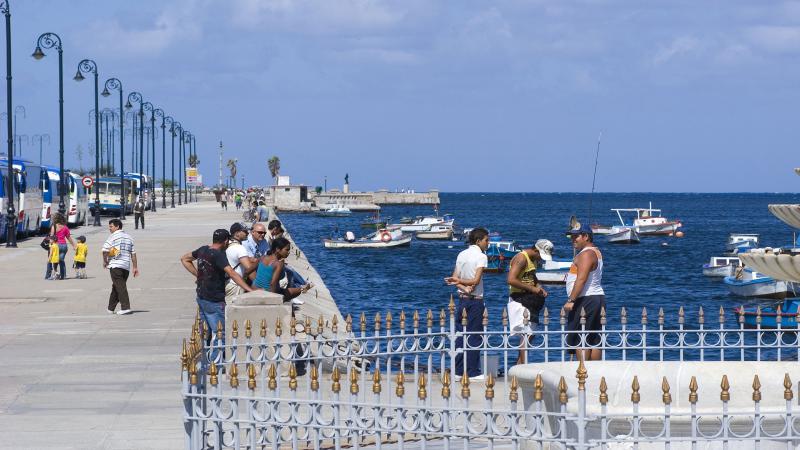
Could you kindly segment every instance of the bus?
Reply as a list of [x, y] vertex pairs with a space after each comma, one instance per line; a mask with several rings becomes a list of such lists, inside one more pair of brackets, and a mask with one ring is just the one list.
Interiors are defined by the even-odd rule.
[[[90, 197], [94, 195], [94, 189], [98, 190], [100, 201], [100, 214], [106, 214], [119, 215], [120, 209], [120, 200], [122, 187], [119, 176], [109, 178], [101, 178], [95, 181], [88, 193]], [[126, 215], [132, 211], [135, 196], [134, 191], [133, 180], [125, 178], [126, 202]], [[92, 214], [96, 214], [94, 202], [91, 202], [89, 207]]]
[[[17, 211], [17, 234], [25, 237], [37, 234], [41, 226], [42, 210], [42, 197], [41, 186], [42, 168], [37, 164], [27, 160], [14, 159], [13, 167], [13, 181], [15, 190], [13, 194], [15, 210]], [[7, 169], [8, 160], [4, 157], [0, 161], [0, 165]]]
[[82, 225], [86, 223], [86, 219], [89, 214], [89, 204], [87, 192], [87, 188], [84, 187], [81, 182], [82, 176], [71, 172], [67, 172], [66, 182], [68, 185], [68, 202], [67, 207], [68, 215], [67, 219], [68, 225]]
[[135, 199], [136, 202], [141, 196], [145, 202], [146, 210], [150, 210], [154, 201], [154, 197], [152, 194], [152, 185], [150, 177], [144, 174], [136, 173], [126, 173], [125, 178], [133, 181], [134, 185]]
[[7, 218], [5, 212], [6, 212], [8, 197], [6, 193], [8, 176], [7, 165], [0, 167], [0, 240], [5, 240], [7, 231]]
[[[58, 193], [59, 169], [51, 166], [42, 166], [41, 189], [43, 202], [41, 228], [43, 232], [48, 232], [51, 227], [51, 213], [57, 212], [58, 200]], [[55, 199], [55, 205], [53, 204]]]

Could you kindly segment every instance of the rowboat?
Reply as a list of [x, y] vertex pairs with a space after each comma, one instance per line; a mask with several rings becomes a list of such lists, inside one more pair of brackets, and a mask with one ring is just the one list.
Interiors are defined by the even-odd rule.
[[632, 227], [616, 226], [612, 228], [612, 232], [606, 235], [609, 243], [618, 244], [637, 244], [640, 242], [639, 233], [637, 233], [636, 229]]
[[703, 265], [703, 275], [709, 277], [725, 277], [734, 276], [736, 268], [740, 267], [742, 265], [741, 260], [737, 257], [711, 257], [710, 262]]
[[345, 238], [331, 239], [327, 239], [323, 240], [324, 247], [331, 249], [354, 248], [390, 248], [406, 246], [410, 245], [412, 238], [411, 234], [404, 233], [398, 229], [388, 229], [384, 228], [359, 239], [355, 239], [352, 233], [348, 232]]
[[734, 309], [735, 315], [744, 317], [744, 325], [749, 328], [756, 328], [759, 326], [762, 328], [778, 328], [778, 320], [780, 317], [780, 324], [781, 328], [796, 328], [798, 323], [797, 321], [798, 307], [800, 307], [800, 299], [796, 298], [787, 298], [781, 303], [775, 306], [769, 306], [762, 308], [761, 306], [746, 308], [738, 307]]
[[592, 224], [591, 227], [593, 233], [599, 235], [607, 235], [612, 233], [614, 228], [614, 226], [596, 224]]
[[422, 231], [417, 231], [415, 235], [417, 239], [426, 240], [451, 240], [453, 236], [453, 229], [452, 225], [442, 224], [438, 225], [432, 225], [428, 230]]
[[746, 297], [752, 297], [782, 299], [786, 298], [789, 293], [793, 293], [795, 289], [795, 283], [781, 280], [777, 280], [759, 273], [750, 269], [742, 269], [740, 277], [732, 276], [728, 276], [723, 279], [724, 283], [732, 295]]
[[726, 244], [726, 251], [733, 252], [742, 253], [748, 249], [757, 248], [759, 243], [759, 234], [739, 233], [731, 233]]

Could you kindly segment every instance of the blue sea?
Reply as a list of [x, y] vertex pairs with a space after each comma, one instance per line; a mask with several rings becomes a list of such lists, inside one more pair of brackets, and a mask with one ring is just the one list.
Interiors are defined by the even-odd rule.
[[[796, 194], [684, 194], [611, 193], [593, 195], [591, 222], [611, 225], [619, 222], [611, 208], [631, 208], [652, 206], [663, 210], [665, 217], [682, 220], [685, 238], [643, 237], [640, 245], [609, 245], [601, 235], [595, 238], [605, 257], [603, 284], [607, 298], [609, 324], [618, 323], [620, 307], [626, 306], [630, 323], [638, 323], [642, 308], [647, 308], [649, 318], [655, 323], [659, 307], [664, 309], [668, 322], [676, 323], [679, 306], [685, 306], [687, 323], [695, 323], [699, 307], [704, 307], [707, 323], [716, 323], [720, 306], [724, 307], [727, 321], [735, 322], [733, 308], [740, 305], [771, 304], [767, 301], [730, 296], [721, 279], [710, 279], [702, 276], [702, 266], [712, 256], [722, 255], [729, 232], [760, 233], [762, 246], [778, 247], [792, 244], [794, 231], [769, 213], [767, 205], [777, 203], [798, 203]], [[411, 247], [394, 249], [332, 250], [323, 248], [322, 241], [337, 229], [341, 233], [351, 229], [359, 236], [368, 232], [359, 225], [371, 214], [355, 213], [349, 218], [327, 218], [306, 214], [280, 213], [281, 217], [297, 242], [321, 275], [344, 315], [366, 313], [370, 324], [376, 312], [392, 312], [395, 317], [404, 309], [408, 315], [414, 310], [424, 311], [446, 308], [453, 288], [445, 285], [442, 279], [452, 273], [457, 254], [465, 248], [462, 241], [413, 241]], [[531, 243], [543, 238], [554, 242], [556, 256], [570, 258], [572, 254], [571, 244], [564, 235], [571, 214], [588, 223], [590, 194], [573, 193], [441, 193], [440, 212], [453, 214], [458, 227], [485, 227], [519, 243]], [[484, 279], [486, 304], [490, 315], [490, 328], [499, 329], [501, 310], [508, 300], [504, 274], [486, 274]], [[401, 217], [433, 214], [432, 206], [385, 206], [381, 213], [398, 221]], [[552, 319], [557, 323], [559, 310], [566, 297], [564, 286], [550, 286], [547, 303]]]

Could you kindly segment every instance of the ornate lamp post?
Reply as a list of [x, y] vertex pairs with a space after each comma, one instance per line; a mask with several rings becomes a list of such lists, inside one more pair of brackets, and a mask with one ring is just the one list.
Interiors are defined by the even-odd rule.
[[39, 163], [41, 166], [42, 162], [42, 143], [46, 140], [48, 144], [49, 147], [50, 143], [50, 135], [46, 133], [44, 134], [39, 134], [33, 135], [32, 139], [34, 143], [38, 140], [39, 146]]
[[[178, 160], [179, 166], [178, 170], [183, 171], [185, 174], [185, 169], [183, 165], [181, 157], [182, 153], [183, 145], [183, 130], [182, 126], [180, 122], [176, 122], [176, 131], [178, 139]], [[178, 205], [182, 205], [182, 194], [181, 190], [182, 182], [182, 178], [181, 174], [178, 174]]]
[[156, 178], [155, 167], [155, 139], [156, 135], [155, 130], [155, 126], [156, 110], [161, 111], [162, 116], [164, 112], [157, 108], [152, 107], [150, 120], [151, 124], [150, 132], [151, 142], [151, 156], [150, 160], [151, 164], [151, 169], [150, 173], [151, 177], [151, 187], [150, 185], [151, 193], [151, 209], [154, 213], [156, 210], [155, 185]]
[[124, 121], [123, 98], [123, 89], [121, 81], [116, 78], [110, 78], [105, 82], [104, 91], [100, 94], [107, 98], [110, 94], [109, 88], [110, 89], [119, 91], [119, 111], [120, 159], [120, 179], [121, 185], [120, 214], [119, 219], [124, 221], [126, 207], [124, 173]]
[[[184, 203], [188, 203], [188, 180], [186, 175], [186, 171], [185, 169], [187, 165], [186, 146], [182, 145], [183, 150], [182, 153], [182, 157], [181, 162], [183, 166], [183, 176], [182, 176], [184, 188]], [[182, 143], [189, 143], [188, 135], [190, 135], [189, 131], [183, 131]]]
[[[13, 127], [15, 136], [19, 136], [17, 133], [17, 122], [18, 124], [17, 115], [21, 113], [23, 118], [26, 118], [26, 111], [25, 107], [21, 105], [17, 105], [14, 109], [13, 122], [14, 120]], [[18, 145], [17, 152], [20, 157], [22, 156], [22, 145], [20, 140]]]
[[[74, 80], [77, 81], [82, 81], [86, 78], [82, 74], [93, 74], [94, 82], [94, 104], [95, 138], [95, 172], [96, 180], [99, 180], [101, 167], [100, 162], [100, 133], [99, 128], [100, 124], [99, 97], [99, 91], [98, 72], [96, 63], [90, 59], [84, 59], [78, 63], [77, 71]], [[100, 207], [99, 188], [97, 185], [94, 190], [95, 192], [95, 212], [93, 226], [101, 226], [100, 217]]]
[[42, 49], [48, 49], [55, 48], [58, 52], [59, 92], [59, 163], [60, 177], [58, 185], [59, 199], [59, 213], [63, 215], [66, 214], [65, 194], [65, 184], [64, 180], [65, 176], [64, 161], [64, 124], [63, 101], [64, 97], [63, 92], [63, 55], [62, 42], [59, 36], [54, 33], [48, 32], [40, 35], [37, 40], [37, 45], [32, 56], [35, 60], [40, 60], [46, 56]]
[[[194, 168], [196, 164], [193, 164], [191, 142], [192, 134], [188, 130], [185, 134], [186, 138], [185, 139], [185, 143], [188, 144], [188, 151], [187, 166], [190, 168]], [[188, 175], [186, 181], [186, 187], [188, 198], [187, 203], [192, 201], [192, 189], [188, 185]]]
[[165, 115], [164, 111], [159, 108], [156, 111], [157, 117], [161, 117], [162, 121], [161, 125], [162, 133], [162, 200], [162, 209], [166, 209], [166, 188], [165, 183], [166, 179], [165, 140], [166, 125], [168, 121], [168, 123], [172, 124], [172, 118]]
[[[139, 142], [139, 159], [138, 170], [133, 170], [141, 174], [143, 173], [143, 157], [144, 129], [143, 125], [144, 109], [144, 103], [142, 95], [138, 92], [133, 92], [129, 93], [125, 108], [130, 109], [133, 107], [132, 102], [139, 103], [138, 119], [139, 129], [139, 134], [138, 138]], [[140, 187], [140, 191], [137, 195], [141, 195], [141, 185]]]
[[[175, 208], [175, 144], [176, 129], [181, 129], [181, 123], [173, 120], [171, 128], [172, 142], [172, 178], [171, 201], [171, 208]], [[180, 195], [179, 197], [179, 203], [180, 201]]]
[[[192, 133], [191, 138], [192, 142], [191, 143], [191, 149], [193, 157], [194, 165], [196, 169], [199, 164], [199, 162], [197, 157], [196, 148], [196, 142], [195, 137]], [[198, 203], [198, 187], [199, 186], [195, 185], [194, 194], [194, 201]]]
[[[16, 213], [14, 205], [14, 198], [13, 194], [14, 190], [13, 175], [13, 145], [12, 123], [7, 119], [7, 168], [9, 176], [6, 179], [7, 202], [6, 215], [6, 247], [17, 247], [16, 238]], [[6, 57], [6, 113], [8, 119], [12, 116], [12, 89], [11, 54], [11, 35], [10, 6], [8, 0], [2, 0], [0, 3], [0, 11], [5, 17]]]

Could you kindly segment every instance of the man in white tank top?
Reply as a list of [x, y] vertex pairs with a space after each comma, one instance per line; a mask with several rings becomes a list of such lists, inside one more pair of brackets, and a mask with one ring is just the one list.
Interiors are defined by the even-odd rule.
[[[599, 360], [602, 356], [601, 344], [602, 340], [600, 334], [585, 332], [601, 330], [601, 311], [605, 306], [605, 297], [601, 282], [602, 281], [603, 261], [602, 254], [593, 242], [593, 233], [589, 225], [583, 225], [568, 232], [574, 247], [577, 252], [567, 277], [566, 284], [568, 298], [563, 309], [568, 313], [566, 331], [585, 331], [581, 333], [572, 333], [568, 335], [566, 340], [569, 347], [591, 347], [576, 350], [586, 360]], [[580, 324], [581, 309], [585, 311], [586, 315], [585, 327]]]

